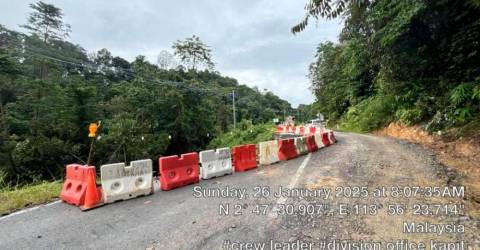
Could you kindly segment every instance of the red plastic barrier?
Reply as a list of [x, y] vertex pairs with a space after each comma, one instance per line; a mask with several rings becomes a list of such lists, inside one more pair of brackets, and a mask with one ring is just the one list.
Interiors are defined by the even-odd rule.
[[283, 140], [279, 140], [278, 142], [279, 146], [279, 150], [278, 154], [279, 160], [283, 160], [283, 161], [291, 159], [298, 157], [298, 154], [294, 143], [294, 139], [287, 139]]
[[318, 150], [318, 146], [316, 144], [315, 140], [314, 135], [309, 135], [311, 136], [307, 136], [306, 141], [307, 147], [309, 152], [314, 152]]
[[315, 134], [316, 130], [316, 127], [310, 127], [309, 130], [310, 135], [311, 134]]
[[180, 187], [199, 182], [199, 160], [198, 153], [195, 152], [193, 153], [182, 154], [180, 158], [176, 155], [172, 156], [160, 157], [159, 160], [159, 168], [161, 187], [162, 190], [166, 191]]
[[75, 164], [70, 164], [66, 166], [66, 177], [61, 191], [60, 198], [63, 201], [72, 205], [79, 206], [83, 210], [87, 210], [99, 206], [103, 204], [102, 193], [101, 187], [97, 187], [96, 182], [96, 171], [94, 166], [90, 166]]
[[277, 126], [276, 129], [276, 133], [282, 133], [283, 131], [283, 127]]
[[286, 128], [286, 133], [294, 133], [295, 128], [293, 126], [287, 125]]
[[305, 129], [302, 125], [300, 128], [299, 126], [299, 133], [300, 135], [304, 135]]
[[331, 143], [332, 144], [337, 142], [337, 141], [334, 135], [333, 130], [329, 132], [329, 140]]
[[324, 145], [326, 147], [330, 145], [330, 142], [328, 136], [328, 132], [324, 132], [323, 134], [322, 132], [322, 142]]
[[256, 154], [256, 145], [254, 144], [250, 144], [246, 145], [236, 146], [232, 148], [232, 162], [236, 173], [237, 172], [241, 172], [249, 170], [257, 167]]

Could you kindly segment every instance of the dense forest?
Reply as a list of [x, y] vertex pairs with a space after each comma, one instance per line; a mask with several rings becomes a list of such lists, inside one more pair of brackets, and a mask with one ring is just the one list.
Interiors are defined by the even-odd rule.
[[[329, 124], [351, 131], [371, 131], [397, 120], [407, 125], [422, 124], [428, 131], [440, 131], [473, 123], [480, 123], [480, 5], [479, 1], [445, 0], [310, 0], [306, 7], [306, 18], [292, 29], [293, 33], [302, 32], [313, 18], [341, 19], [344, 26], [337, 43], [325, 42], [318, 45], [315, 61], [310, 65], [309, 76], [316, 101], [311, 105], [300, 105], [297, 110], [271, 92], [241, 85], [233, 78], [223, 76], [215, 70], [214, 52], [195, 35], [172, 44], [173, 54], [162, 50], [157, 65], [140, 55], [131, 62], [114, 55], [106, 49], [91, 53], [67, 40], [72, 28], [64, 22], [62, 10], [55, 6], [39, 2], [31, 5], [31, 12], [23, 25], [25, 33], [0, 27], [0, 185], [14, 185], [61, 178], [65, 164], [74, 162], [85, 163], [89, 150], [88, 123], [102, 121], [93, 164], [98, 165], [109, 162], [128, 161], [141, 158], [156, 158], [161, 155], [182, 153], [235, 142], [242, 138], [259, 140], [269, 135], [268, 126], [255, 126], [289, 114], [297, 116], [297, 121], [307, 121], [320, 112], [328, 119]], [[233, 129], [233, 93], [235, 97], [237, 130]], [[174, 57], [179, 63], [171, 63]]]
[[407, 125], [421, 124], [429, 131], [439, 131], [472, 123], [480, 124], [480, 2], [459, 0], [339, 0], [312, 0], [306, 7], [307, 11], [305, 19], [291, 29], [293, 33], [302, 32], [312, 18], [343, 18], [344, 26], [337, 43], [325, 42], [320, 44], [316, 52], [316, 61], [311, 64], [309, 74], [316, 101], [309, 109], [322, 112], [329, 119], [329, 123], [351, 131], [370, 131], [383, 126], [393, 121], [399, 121]]
[[213, 138], [231, 129], [233, 124], [232, 95], [234, 90], [236, 110], [236, 121], [251, 124], [265, 123], [294, 111], [289, 103], [276, 96], [271, 92], [241, 85], [233, 78], [223, 76], [215, 70], [210, 49], [197, 36], [173, 43], [173, 47], [180, 63], [173, 68], [164, 67], [165, 60], [159, 65], [153, 64], [140, 55], [132, 62], [111, 54], [106, 48], [94, 53], [88, 53], [85, 49], [66, 40], [71, 27], [63, 23], [61, 8], [41, 2], [31, 5], [32, 11], [25, 24], [26, 34], [0, 27], [0, 185], [14, 185], [62, 178], [65, 163], [85, 163], [89, 150], [88, 123], [101, 121], [101, 131], [97, 141], [94, 163], [97, 167], [102, 163], [127, 161], [144, 158], [155, 159], [164, 154], [175, 154], [204, 149]]

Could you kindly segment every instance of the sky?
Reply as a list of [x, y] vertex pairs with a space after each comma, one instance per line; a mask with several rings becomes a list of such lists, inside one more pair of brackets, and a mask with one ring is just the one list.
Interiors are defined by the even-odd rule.
[[[144, 55], [150, 62], [155, 63], [158, 53], [163, 50], [173, 51], [171, 47], [175, 41], [182, 40], [195, 34], [205, 43], [211, 47], [216, 70], [223, 75], [235, 78], [242, 84], [261, 89], [267, 89], [291, 103], [294, 108], [299, 104], [309, 104], [314, 101], [314, 97], [309, 89], [308, 66], [314, 59], [315, 50], [320, 41], [337, 41], [342, 25], [340, 20], [321, 20], [310, 23], [306, 30], [294, 36], [290, 31], [291, 27], [301, 21], [304, 16], [304, 6], [307, 0], [174, 0], [140, 0], [136, 1], [126, 0], [87, 0], [77, 1], [43, 0], [62, 9], [65, 16], [64, 21], [72, 26], [72, 32], [68, 41], [78, 44], [90, 52], [106, 48], [115, 56], [119, 56], [131, 61], [138, 55]], [[25, 31], [18, 26], [25, 23], [28, 15], [31, 11], [28, 5], [34, 1], [17, 0], [13, 1], [1, 0], [0, 5], [0, 23], [10, 29]]]

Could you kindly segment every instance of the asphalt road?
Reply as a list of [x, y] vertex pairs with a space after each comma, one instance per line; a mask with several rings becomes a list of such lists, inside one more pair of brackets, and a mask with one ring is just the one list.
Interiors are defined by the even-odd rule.
[[[412, 197], [374, 197], [374, 190], [384, 187], [388, 190], [395, 186], [455, 186], [458, 178], [455, 172], [438, 163], [432, 153], [417, 145], [389, 138], [337, 132], [338, 143], [314, 153], [288, 161], [258, 168], [254, 170], [204, 181], [197, 184], [166, 192], [159, 191], [153, 195], [107, 205], [87, 212], [81, 212], [78, 208], [59, 202], [24, 211], [0, 218], [0, 249], [226, 249], [243, 244], [244, 249], [249, 249], [247, 243], [264, 244], [264, 249], [271, 249], [272, 244], [312, 243], [312, 249], [320, 249], [322, 240], [343, 239], [390, 242], [401, 238], [430, 244], [430, 240], [454, 242], [464, 242], [478, 248], [480, 240], [479, 222], [466, 215], [468, 211], [457, 214], [445, 214], [435, 210], [433, 215], [424, 216], [414, 215], [412, 206], [416, 204], [458, 204], [460, 208], [466, 199], [454, 197], [427, 197], [423, 194]], [[448, 224], [463, 227], [465, 232], [447, 233], [404, 233], [404, 222]], [[279, 188], [316, 191], [306, 194], [289, 197], [273, 195]], [[210, 191], [213, 196], [216, 190], [228, 191], [229, 197], [198, 197], [201, 191]], [[404, 205], [406, 209], [402, 215], [388, 215], [388, 205]], [[230, 206], [229, 215], [219, 213]], [[339, 187], [352, 187], [346, 188], [341, 193]], [[369, 193], [364, 196], [363, 186]], [[350, 214], [342, 214], [348, 210]]]

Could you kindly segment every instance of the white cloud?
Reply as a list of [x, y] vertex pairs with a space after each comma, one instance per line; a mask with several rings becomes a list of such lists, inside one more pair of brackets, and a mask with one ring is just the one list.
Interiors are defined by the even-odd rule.
[[285, 70], [284, 72], [279, 72], [275, 70], [244, 69], [240, 70], [229, 70], [227, 69], [222, 71], [222, 74], [236, 78], [239, 82], [251, 87], [257, 86], [261, 90], [266, 89], [272, 91], [277, 95], [295, 105], [295, 106], [302, 103], [307, 104], [313, 102], [314, 98], [308, 89], [309, 85], [306, 77], [301, 75], [298, 70], [292, 69]]

